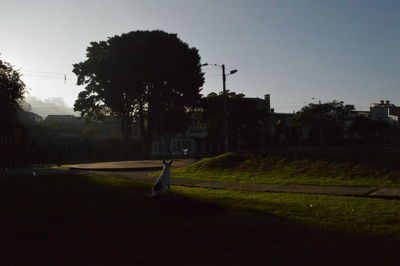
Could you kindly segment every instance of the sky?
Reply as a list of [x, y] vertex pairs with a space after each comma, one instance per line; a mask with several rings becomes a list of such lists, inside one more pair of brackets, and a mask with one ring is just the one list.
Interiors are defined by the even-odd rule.
[[[227, 77], [227, 89], [253, 97], [263, 98], [265, 94], [271, 94], [271, 106], [278, 112], [295, 112], [306, 104], [336, 100], [355, 105], [358, 110], [368, 110], [371, 103], [387, 100], [400, 106], [400, 1], [340, 0], [299, 1], [279, 0], [275, 1], [263, 0], [128, 0], [93, 1], [88, 0], [43, 1], [0, 0], [0, 58], [10, 63], [23, 74], [22, 78], [29, 89], [29, 96], [44, 102], [54, 99], [60, 100], [72, 107], [79, 93], [83, 88], [76, 85], [76, 78], [72, 71], [72, 65], [85, 60], [86, 49], [92, 41], [101, 41], [113, 36], [137, 30], [163, 30], [170, 33], [176, 33], [181, 40], [198, 49], [203, 63], [226, 65], [227, 72], [234, 69], [239, 71]], [[208, 66], [203, 68], [206, 77], [202, 94], [222, 91], [221, 67]]]

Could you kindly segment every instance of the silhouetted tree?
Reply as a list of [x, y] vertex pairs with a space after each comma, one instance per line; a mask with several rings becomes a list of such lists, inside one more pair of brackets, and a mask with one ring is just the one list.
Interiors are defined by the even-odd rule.
[[131, 125], [135, 120], [140, 122], [142, 136], [144, 141], [145, 153], [149, 155], [155, 131], [155, 125], [162, 120], [162, 113], [168, 110], [182, 110], [195, 105], [200, 98], [200, 88], [205, 80], [201, 71], [200, 58], [196, 49], [190, 47], [179, 39], [176, 34], [171, 34], [161, 31], [136, 31], [109, 38], [107, 41], [93, 42], [87, 49], [87, 60], [74, 65], [73, 71], [78, 77], [78, 85], [86, 85], [85, 90], [80, 93], [73, 108], [84, 116], [98, 118], [107, 113], [112, 113], [120, 118], [123, 135], [127, 141], [131, 136]]
[[15, 115], [16, 111], [20, 109], [20, 105], [24, 97], [24, 94], [26, 90], [25, 85], [21, 80], [19, 72], [13, 69], [13, 67], [8, 63], [0, 60], [0, 110], [1, 110], [0, 114], [3, 119], [10, 117], [10, 115]]
[[354, 109], [354, 105], [346, 105], [341, 101], [337, 101], [333, 100], [335, 101], [318, 104], [311, 103], [308, 105], [303, 107], [294, 117], [294, 122], [296, 126], [302, 126], [309, 127], [314, 134], [315, 139], [317, 139], [320, 144], [324, 144], [326, 140], [331, 139], [337, 137], [342, 137], [345, 129], [344, 124], [349, 115]]
[[9, 162], [13, 152], [10, 147], [16, 120], [16, 111], [20, 109], [20, 105], [23, 99], [26, 88], [24, 83], [21, 81], [19, 72], [13, 69], [13, 67], [8, 63], [0, 60], [0, 169], [5, 168]]
[[[238, 141], [246, 142], [251, 146], [257, 145], [256, 141], [260, 138], [259, 134], [262, 129], [262, 125], [266, 123], [266, 119], [267, 111], [264, 107], [263, 100], [255, 98], [246, 98], [244, 94], [240, 93], [231, 92], [227, 91], [228, 102], [228, 129], [230, 149], [236, 148]], [[222, 144], [223, 136], [223, 94], [210, 93], [207, 97], [203, 97], [200, 103], [201, 111], [196, 113], [196, 119], [202, 127], [206, 128], [208, 132], [208, 137], [211, 142]]]

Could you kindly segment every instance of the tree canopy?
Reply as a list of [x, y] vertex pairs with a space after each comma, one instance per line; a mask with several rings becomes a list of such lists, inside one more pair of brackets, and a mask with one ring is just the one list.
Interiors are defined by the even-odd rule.
[[100, 118], [106, 114], [112, 113], [120, 118], [123, 135], [128, 140], [131, 134], [131, 126], [134, 120], [140, 122], [142, 135], [144, 139], [145, 152], [149, 154], [151, 144], [154, 136], [155, 126], [162, 118], [163, 112], [182, 112], [195, 105], [200, 99], [200, 88], [204, 82], [203, 74], [201, 70], [200, 58], [197, 49], [190, 47], [179, 39], [176, 34], [172, 34], [157, 30], [158, 31], [135, 31], [109, 38], [107, 41], [91, 42], [87, 50], [86, 61], [75, 64], [73, 70], [78, 77], [77, 81], [78, 85], [85, 85], [85, 90], [80, 93], [74, 105], [75, 111], [80, 111], [83, 117]]
[[309, 105], [305, 106], [295, 115], [294, 119], [295, 125], [300, 126], [304, 126], [310, 128], [315, 134], [315, 138], [318, 139], [319, 143], [322, 144], [328, 139], [334, 138], [340, 136], [342, 136], [345, 129], [344, 124], [349, 115], [354, 109], [354, 105], [346, 105], [341, 101], [337, 101], [333, 100], [335, 101], [318, 104], [310, 103]]
[[8, 63], [0, 60], [0, 170], [15, 166], [15, 159], [19, 156], [23, 155], [22, 149], [15, 149], [15, 143], [13, 143], [14, 131], [16, 127], [17, 110], [20, 109], [20, 105], [24, 97], [24, 94], [26, 90], [25, 84], [21, 81], [19, 73]]
[[[266, 123], [267, 110], [262, 99], [254, 98], [246, 98], [244, 94], [227, 91], [228, 127], [228, 136], [230, 145], [230, 149], [236, 148], [237, 142], [244, 141], [249, 143], [255, 141], [261, 137], [257, 135], [261, 129], [262, 125]], [[221, 91], [221, 94], [212, 93], [202, 98], [200, 103], [201, 111], [196, 113], [196, 119], [201, 126], [207, 129], [209, 139], [215, 143], [220, 143], [222, 146], [223, 136], [223, 105], [224, 97]]]
[[21, 81], [19, 72], [13, 69], [13, 67], [8, 63], [0, 60], [0, 116], [8, 116], [10, 115], [20, 108], [21, 101], [23, 100], [26, 89], [25, 84]]

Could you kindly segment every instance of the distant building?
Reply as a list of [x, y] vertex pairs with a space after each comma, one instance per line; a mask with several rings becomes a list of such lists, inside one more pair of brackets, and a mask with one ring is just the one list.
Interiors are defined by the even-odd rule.
[[35, 113], [27, 111], [20, 110], [17, 114], [18, 115], [18, 119], [22, 122], [28, 124], [30, 124], [42, 121], [43, 119], [41, 116]]
[[351, 115], [361, 117], [370, 118], [370, 111], [352, 111]]
[[[281, 144], [287, 144], [296, 132], [294, 130], [293, 125], [293, 121], [294, 113], [276, 113], [274, 109], [275, 108], [271, 108], [270, 99], [270, 94], [266, 94], [264, 97], [265, 107], [268, 113], [267, 120], [267, 130], [266, 134], [267, 134], [269, 140], [271, 140], [276, 143], [277, 141]], [[306, 132], [301, 132], [301, 135], [308, 135], [308, 131]]]
[[374, 121], [377, 121], [385, 123], [395, 127], [399, 127], [399, 121], [400, 107], [395, 106], [395, 105], [390, 103], [390, 101], [385, 101], [381, 100], [380, 103], [372, 103], [370, 106], [370, 119]]

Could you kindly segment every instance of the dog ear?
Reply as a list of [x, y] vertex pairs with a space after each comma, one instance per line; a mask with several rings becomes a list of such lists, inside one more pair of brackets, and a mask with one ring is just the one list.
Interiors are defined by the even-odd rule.
[[164, 165], [167, 164], [165, 160], [162, 160], [162, 161]]
[[172, 165], [173, 160], [171, 160], [170, 159], [169, 164]]

